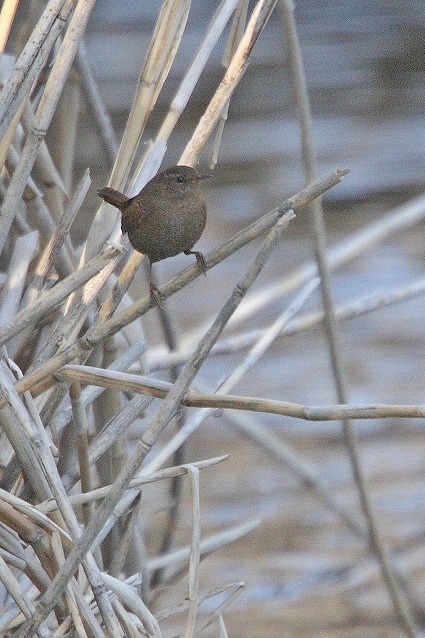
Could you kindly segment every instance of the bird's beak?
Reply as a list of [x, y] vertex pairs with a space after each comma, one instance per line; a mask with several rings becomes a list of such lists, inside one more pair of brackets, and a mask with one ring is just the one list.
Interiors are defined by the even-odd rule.
[[197, 173], [197, 178], [201, 180], [202, 179], [206, 179], [212, 177], [212, 174], [201, 173]]

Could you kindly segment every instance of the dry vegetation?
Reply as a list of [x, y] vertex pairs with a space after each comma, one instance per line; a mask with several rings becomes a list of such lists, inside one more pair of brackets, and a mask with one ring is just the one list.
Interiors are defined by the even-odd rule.
[[[157, 171], [167, 151], [167, 142], [223, 29], [230, 22], [223, 77], [183, 153], [179, 163], [195, 166], [210, 135], [216, 135], [211, 167], [216, 163], [230, 99], [245, 71], [252, 50], [277, 1], [259, 0], [249, 14], [246, 0], [223, 0], [155, 138], [136, 167], [135, 158], [147, 122], [177, 52], [190, 6], [189, 0], [166, 0], [160, 12], [119, 150], [92, 74], [83, 43], [84, 31], [95, 0], [50, 0], [3, 84], [0, 106], [0, 142], [2, 212], [0, 222], [2, 285], [0, 296], [0, 388], [1, 459], [0, 524], [0, 636], [161, 636], [163, 622], [184, 618], [184, 637], [198, 635], [213, 622], [220, 636], [227, 636], [223, 614], [243, 585], [223, 580], [212, 593], [200, 587], [199, 566], [201, 559], [247, 533], [256, 523], [248, 523], [203, 539], [200, 532], [199, 473], [226, 459], [222, 456], [179, 465], [179, 449], [212, 411], [222, 408], [287, 415], [310, 420], [343, 420], [345, 441], [363, 508], [363, 521], [337, 500], [317, 474], [269, 432], [239, 418], [239, 427], [310, 485], [326, 505], [335, 511], [376, 556], [400, 626], [406, 635], [414, 636], [425, 611], [393, 555], [384, 549], [362, 473], [351, 419], [425, 416], [423, 406], [380, 405], [366, 406], [348, 405], [338, 343], [337, 318], [369, 312], [424, 292], [423, 282], [335, 310], [330, 293], [330, 272], [379, 241], [424, 217], [425, 205], [421, 197], [355, 235], [332, 252], [327, 252], [320, 195], [337, 184], [348, 172], [342, 168], [319, 180], [316, 174], [309, 105], [291, 2], [280, 2], [302, 133], [307, 188], [251, 224], [205, 257], [209, 269], [260, 235], [265, 236], [249, 267], [206, 332], [186, 335], [186, 348], [176, 351], [174, 319], [165, 307], [155, 307], [149, 296], [134, 300], [128, 289], [144, 257], [121, 247], [118, 216], [102, 203], [82, 247], [73, 245], [69, 232], [90, 186], [89, 172], [75, 185], [72, 165], [79, 110], [60, 100], [74, 70], [92, 108], [93, 121], [114, 164], [109, 185], [134, 193]], [[286, 331], [301, 331], [324, 320], [339, 404], [316, 408], [266, 399], [230, 395], [232, 389]], [[317, 263], [307, 265], [256, 300], [264, 305], [295, 291], [296, 296], [276, 322], [265, 330], [251, 330], [248, 307], [238, 338], [223, 340], [221, 333], [257, 277], [297, 209], [307, 207]], [[169, 508], [168, 523], [162, 530], [162, 554], [155, 558], [144, 555], [141, 488], [148, 482], [170, 481], [170, 497], [157, 507]], [[209, 394], [195, 391], [192, 382], [208, 356], [248, 351], [241, 364], [226, 375]], [[158, 313], [168, 350], [155, 358], [157, 369], [170, 369], [171, 383], [160, 382], [148, 375], [153, 351], [145, 339], [140, 319], [148, 310]], [[183, 474], [191, 486], [192, 510], [182, 513], [192, 521], [191, 545], [173, 553], [170, 548], [178, 525], [179, 493], [174, 480]], [[161, 287], [164, 300], [202, 274], [194, 264]], [[188, 594], [164, 609], [158, 592], [185, 577]], [[44, 138], [55, 115], [59, 134], [63, 135], [62, 156], [53, 158]], [[299, 318], [295, 317], [317, 286], [321, 287], [324, 311]], [[3, 3], [0, 39], [4, 47], [13, 18], [13, 2]], [[138, 441], [134, 447], [125, 445], [130, 426], [144, 414]], [[176, 430], [180, 404], [200, 408]], [[198, 613], [199, 603], [221, 592], [222, 596], [213, 611]]]

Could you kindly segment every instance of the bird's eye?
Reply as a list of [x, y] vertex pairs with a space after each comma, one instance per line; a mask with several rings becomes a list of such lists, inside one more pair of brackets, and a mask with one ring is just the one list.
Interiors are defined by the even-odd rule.
[[186, 180], [184, 180], [184, 176], [180, 175], [178, 175], [176, 176], [176, 180], [178, 183], [182, 183]]

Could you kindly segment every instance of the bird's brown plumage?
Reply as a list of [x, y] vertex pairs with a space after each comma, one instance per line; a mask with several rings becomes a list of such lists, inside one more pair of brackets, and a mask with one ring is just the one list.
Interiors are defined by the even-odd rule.
[[202, 175], [192, 168], [185, 166], [173, 166], [159, 173], [146, 184], [139, 194], [131, 198], [109, 187], [98, 190], [99, 196], [120, 210], [122, 216], [121, 223], [122, 232], [127, 234], [132, 247], [146, 255], [151, 263], [156, 262], [181, 253], [194, 254], [199, 264], [205, 269], [205, 261], [200, 251], [192, 251], [192, 248], [203, 232], [206, 221], [206, 206], [200, 186], [200, 181], [210, 175]]

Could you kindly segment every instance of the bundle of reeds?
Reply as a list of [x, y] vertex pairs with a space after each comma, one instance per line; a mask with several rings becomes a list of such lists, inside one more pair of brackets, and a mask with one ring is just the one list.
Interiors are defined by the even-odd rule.
[[[230, 100], [248, 65], [250, 54], [277, 1], [259, 0], [249, 14], [247, 0], [223, 0], [212, 17], [207, 34], [184, 77], [159, 130], [135, 167], [135, 158], [149, 118], [179, 48], [190, 6], [190, 0], [165, 0], [158, 18], [119, 149], [91, 70], [82, 39], [95, 0], [49, 0], [11, 68], [5, 69], [0, 104], [0, 149], [2, 209], [0, 227], [2, 286], [0, 297], [1, 386], [0, 407], [2, 483], [0, 493], [0, 636], [161, 636], [161, 621], [177, 614], [185, 618], [185, 636], [197, 635], [215, 620], [221, 636], [227, 635], [222, 614], [243, 585], [225, 582], [213, 592], [199, 591], [199, 565], [202, 558], [251, 530], [258, 522], [248, 522], [201, 540], [199, 505], [199, 473], [224, 460], [225, 456], [179, 464], [178, 450], [211, 412], [220, 408], [269, 412], [309, 419], [345, 419], [346, 438], [369, 526], [360, 525], [332, 496], [318, 478], [271, 436], [241, 420], [238, 424], [317, 490], [320, 497], [370, 543], [378, 555], [399, 618], [407, 632], [415, 632], [398, 583], [398, 570], [382, 549], [367, 498], [349, 418], [424, 415], [418, 406], [347, 406], [329, 280], [330, 268], [354, 256], [393, 230], [423, 217], [423, 206], [408, 207], [362, 233], [327, 255], [319, 196], [340, 182], [347, 170], [338, 170], [317, 180], [305, 81], [290, 1], [281, 3], [303, 134], [303, 148], [308, 186], [204, 257], [209, 270], [260, 235], [266, 235], [246, 271], [209, 327], [192, 335], [183, 348], [176, 349], [174, 321], [165, 304], [157, 307], [149, 294], [134, 300], [129, 289], [144, 256], [121, 245], [118, 217], [107, 204], [100, 204], [83, 245], [74, 245], [70, 234], [91, 183], [88, 172], [75, 184], [74, 151], [77, 143], [78, 91], [85, 92], [101, 139], [114, 164], [108, 185], [133, 195], [156, 173], [167, 151], [167, 143], [226, 24], [231, 23], [225, 55], [223, 76], [179, 161], [194, 167], [211, 135], [216, 135], [210, 167], [216, 164]], [[319, 272], [325, 306], [324, 312], [340, 405], [314, 409], [294, 404], [228, 394], [240, 378], [254, 366], [279, 335], [323, 320], [321, 313], [296, 322], [294, 316], [318, 286]], [[239, 339], [221, 340], [222, 332], [257, 277], [297, 209], [308, 207], [318, 262], [256, 297], [257, 306], [304, 286], [275, 323], [264, 331], [252, 331], [247, 322]], [[169, 550], [179, 519], [176, 515], [177, 489], [161, 537], [162, 555], [150, 559], [144, 554], [142, 486], [155, 481], [175, 481], [184, 474], [191, 487], [192, 544], [175, 553]], [[211, 392], [193, 391], [192, 382], [208, 356], [248, 349], [250, 354]], [[175, 601], [175, 607], [153, 613], [151, 603], [159, 589], [182, 575], [188, 573], [188, 597]], [[151, 308], [160, 317], [168, 350], [159, 352], [145, 338], [141, 317]], [[364, 300], [345, 311], [345, 317], [420, 293], [422, 285], [382, 298]], [[160, 291], [164, 301], [203, 273], [194, 264], [163, 285]], [[1, 40], [3, 47], [14, 16], [13, 2], [5, 2], [1, 11]], [[62, 136], [54, 157], [45, 139], [54, 116]], [[181, 405], [201, 408], [175, 432], [169, 425], [179, 418]], [[200, 601], [221, 594], [220, 602], [200, 620], [197, 612]], [[153, 360], [158, 368], [172, 370], [170, 383], [152, 379]], [[137, 443], [126, 445], [129, 429], [137, 418], [142, 419]]]

